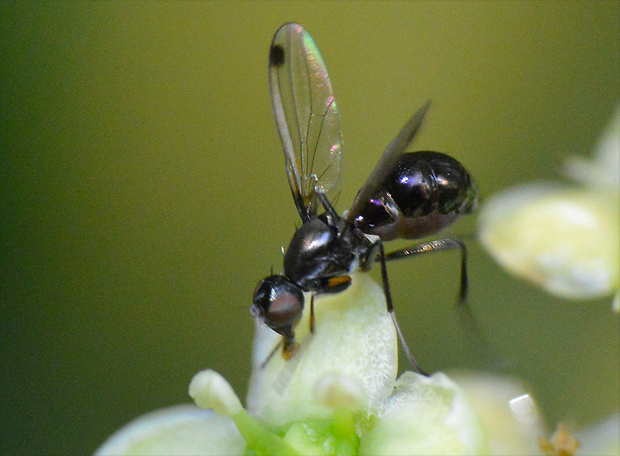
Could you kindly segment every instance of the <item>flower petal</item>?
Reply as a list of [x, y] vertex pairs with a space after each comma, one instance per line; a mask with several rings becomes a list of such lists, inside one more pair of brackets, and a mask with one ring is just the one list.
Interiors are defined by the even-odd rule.
[[242, 406], [238, 397], [231, 386], [222, 375], [211, 369], [206, 369], [195, 374], [190, 383], [189, 388], [189, 394], [201, 408], [207, 409], [212, 408], [217, 414], [227, 416], [236, 414], [241, 411]]
[[364, 408], [368, 401], [360, 382], [348, 376], [339, 374], [328, 374], [321, 379], [315, 386], [315, 396], [317, 401], [334, 410], [342, 409], [357, 410]]
[[566, 173], [588, 186], [595, 188], [601, 188], [618, 192], [620, 189], [620, 102], [616, 108], [615, 114], [610, 123], [606, 128], [595, 151], [595, 155], [593, 159], [587, 159], [579, 157], [574, 157], [568, 160], [565, 165], [565, 169]]
[[561, 188], [538, 184], [529, 184], [509, 190], [491, 199], [483, 209], [479, 222], [479, 235], [482, 243], [494, 258], [510, 271], [542, 287], [549, 292], [566, 298], [585, 299], [610, 295], [618, 288], [620, 277], [618, 258], [620, 253], [618, 234], [620, 230], [620, 219], [618, 194]]
[[577, 437], [580, 443], [579, 454], [585, 454], [607, 455], [611, 456], [620, 454], [620, 412], [616, 412], [603, 421], [577, 433]]
[[530, 454], [539, 454], [538, 438], [547, 435], [539, 411], [534, 402], [526, 392], [526, 388], [518, 382], [512, 379], [495, 375], [466, 372], [455, 372], [451, 377], [463, 390], [469, 402], [480, 418], [484, 427], [488, 443], [489, 454], [496, 456], [505, 455]]
[[[271, 351], [280, 340], [272, 331], [258, 326], [254, 346], [254, 367], [246, 407], [254, 415], [271, 424], [280, 425], [287, 422], [330, 417], [334, 410], [315, 397], [317, 386], [326, 376], [343, 375], [352, 380], [349, 384], [361, 386], [366, 407], [390, 395], [397, 371], [397, 344], [394, 326], [388, 313], [382, 288], [365, 273], [353, 273], [352, 284], [343, 292], [332, 295], [323, 295], [315, 298], [315, 328], [313, 334], [309, 334], [308, 305], [301, 321], [296, 328], [296, 337], [300, 342], [300, 350], [289, 360], [285, 362], [279, 351], [263, 366]], [[350, 394], [360, 397], [356, 386]], [[347, 381], [340, 386], [346, 387]]]
[[385, 403], [375, 426], [361, 438], [360, 455], [463, 455], [486, 454], [486, 442], [479, 418], [468, 403], [459, 387], [444, 374], [438, 373], [428, 377], [410, 372], [406, 372], [398, 379], [394, 393]]
[[132, 421], [116, 432], [96, 451], [95, 456], [145, 455], [243, 455], [245, 450], [245, 443], [232, 421], [229, 417], [220, 416], [211, 410], [204, 410], [192, 405], [179, 405], [146, 414]]

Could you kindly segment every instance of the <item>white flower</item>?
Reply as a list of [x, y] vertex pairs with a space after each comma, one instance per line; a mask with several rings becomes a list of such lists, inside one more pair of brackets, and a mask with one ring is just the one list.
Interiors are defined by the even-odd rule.
[[186, 404], [167, 408], [141, 416], [126, 425], [111, 436], [94, 455], [98, 456], [141, 455], [215, 455], [219, 456], [244, 454], [245, 443], [231, 418], [217, 415], [213, 410], [204, 410], [194, 405]]
[[459, 385], [481, 420], [487, 436], [489, 453], [493, 456], [526, 454], [530, 455], [543, 454], [538, 443], [538, 439], [547, 435], [540, 412], [534, 400], [522, 383], [512, 378], [488, 374], [468, 372], [455, 372], [452, 376]]
[[366, 274], [353, 274], [352, 284], [345, 292], [321, 297], [315, 304], [316, 331], [310, 335], [305, 314], [296, 329], [301, 347], [292, 359], [285, 361], [278, 352], [262, 366], [278, 339], [273, 332], [258, 326], [254, 347], [254, 366], [246, 410], [226, 380], [216, 372], [208, 370], [197, 373], [190, 385], [190, 394], [203, 410], [190, 406], [180, 406], [147, 415], [129, 424], [115, 434], [97, 451], [96, 455], [163, 454], [255, 454], [259, 455], [328, 454], [372, 455], [389, 454], [487, 454], [487, 442], [481, 422], [459, 387], [444, 374], [438, 373], [428, 377], [407, 371], [397, 380], [397, 344], [394, 326], [386, 310], [382, 289]]
[[508, 190], [492, 198], [484, 207], [479, 220], [479, 232], [480, 240], [493, 257], [509, 271], [541, 287], [551, 293], [562, 297], [574, 299], [590, 299], [615, 294], [612, 307], [618, 312], [620, 308], [618, 293], [620, 282], [620, 104], [612, 122], [605, 132], [596, 151], [596, 157], [592, 162], [574, 158], [567, 163], [566, 172], [580, 181], [581, 185], [568, 186], [543, 183], [527, 184]]
[[620, 455], [620, 413], [616, 412], [600, 422], [583, 430], [577, 431], [576, 436], [580, 443], [580, 449], [579, 454], [606, 455]]

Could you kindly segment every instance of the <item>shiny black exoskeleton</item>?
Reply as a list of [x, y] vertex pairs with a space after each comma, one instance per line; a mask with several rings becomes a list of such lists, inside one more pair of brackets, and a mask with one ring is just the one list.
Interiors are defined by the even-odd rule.
[[397, 166], [381, 183], [376, 194], [365, 202], [354, 222], [363, 232], [378, 235], [384, 241], [400, 238], [411, 239], [418, 239], [435, 233], [454, 222], [460, 215], [471, 213], [476, 205], [477, 190], [465, 168], [457, 161], [448, 155], [438, 152], [424, 151], [403, 154], [399, 157]]
[[310, 292], [314, 294], [333, 293], [342, 291], [350, 285], [349, 273], [355, 263], [363, 270], [368, 270], [377, 256], [379, 244], [370, 240], [353, 224], [338, 215], [325, 197], [321, 194], [320, 199], [324, 202], [326, 212], [318, 216], [313, 216], [296, 231], [284, 255], [284, 275], [270, 275], [261, 281], [254, 292], [254, 304], [251, 309], [252, 315], [260, 318], [272, 329], [283, 336], [283, 354], [287, 358], [293, 355], [296, 348], [293, 328], [301, 317], [304, 304], [303, 292]]
[[338, 178], [341, 143], [337, 108], [324, 62], [312, 40], [302, 27], [296, 24], [285, 24], [276, 32], [270, 49], [269, 69], [273, 108], [284, 150], [288, 178], [294, 201], [303, 224], [295, 233], [284, 255], [283, 274], [269, 276], [260, 282], [255, 290], [251, 314], [282, 336], [283, 356], [287, 359], [293, 356], [297, 347], [294, 331], [304, 308], [304, 292], [311, 292], [310, 315], [311, 332], [314, 324], [314, 297], [321, 294], [338, 292], [347, 288], [352, 280], [349, 275], [354, 269], [369, 270], [376, 260], [380, 262], [387, 307], [407, 356], [415, 369], [423, 373], [408, 348], [395, 318], [385, 262], [413, 255], [447, 249], [458, 249], [461, 253], [461, 277], [460, 296], [463, 301], [467, 293], [466, 248], [459, 239], [444, 239], [427, 242], [386, 254], [382, 242], [398, 238], [417, 239], [438, 232], [475, 208], [477, 199], [476, 189], [469, 175], [461, 164], [447, 155], [436, 152], [404, 153], [416, 134], [429, 107], [429, 102], [413, 115], [386, 149], [366, 182], [357, 195], [350, 210], [340, 217], [326, 196]]

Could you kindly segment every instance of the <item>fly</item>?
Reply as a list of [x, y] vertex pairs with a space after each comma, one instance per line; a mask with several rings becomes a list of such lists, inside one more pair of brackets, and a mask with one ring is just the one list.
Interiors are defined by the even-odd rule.
[[304, 292], [310, 292], [310, 332], [314, 330], [314, 300], [317, 295], [342, 292], [351, 284], [350, 273], [356, 269], [368, 271], [377, 260], [380, 264], [383, 288], [389, 312], [406, 355], [415, 370], [424, 373], [410, 351], [399, 327], [394, 311], [387, 273], [386, 262], [404, 257], [442, 250], [457, 249], [461, 255], [460, 301], [464, 303], [467, 293], [466, 247], [459, 239], [438, 239], [385, 254], [383, 242], [395, 239], [417, 239], [437, 233], [463, 215], [471, 213], [477, 204], [476, 187], [466, 170], [458, 161], [442, 153], [428, 151], [405, 153], [421, 125], [431, 103], [426, 103], [412, 116], [385, 150], [371, 174], [356, 196], [350, 210], [339, 216], [327, 196], [338, 181], [342, 148], [338, 109], [325, 63], [314, 41], [301, 25], [288, 22], [278, 29], [272, 41], [269, 56], [269, 77], [273, 110], [284, 152], [287, 176], [294, 202], [302, 222], [293, 237], [284, 255], [283, 274], [269, 276], [259, 282], [254, 292], [251, 314], [282, 336], [282, 356], [288, 360], [296, 353], [295, 327], [302, 315], [304, 307]]

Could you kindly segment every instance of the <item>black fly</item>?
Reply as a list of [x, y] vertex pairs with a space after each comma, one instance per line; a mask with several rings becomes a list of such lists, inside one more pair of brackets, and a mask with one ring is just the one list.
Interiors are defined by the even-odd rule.
[[477, 203], [476, 189], [468, 173], [460, 163], [445, 154], [431, 151], [404, 153], [419, 128], [429, 107], [428, 102], [413, 115], [386, 149], [349, 210], [341, 216], [334, 209], [327, 196], [338, 180], [340, 168], [341, 140], [338, 111], [326, 67], [321, 54], [309, 34], [299, 24], [289, 23], [279, 27], [272, 41], [269, 58], [269, 75], [273, 109], [284, 151], [287, 175], [293, 198], [303, 224], [295, 233], [284, 255], [283, 274], [270, 276], [260, 281], [254, 293], [251, 314], [283, 337], [282, 354], [285, 359], [292, 357], [297, 349], [294, 328], [301, 317], [304, 306], [304, 292], [311, 292], [310, 313], [310, 331], [314, 324], [314, 300], [316, 295], [339, 292], [350, 286], [352, 270], [368, 271], [375, 261], [379, 260], [387, 306], [402, 345], [414, 369], [424, 373], [409, 350], [395, 318], [385, 262], [413, 255], [447, 249], [458, 249], [461, 253], [460, 300], [464, 301], [467, 293], [466, 246], [458, 239], [435, 240], [386, 254], [382, 243], [396, 238], [415, 239], [437, 233], [462, 215], [472, 213]]

